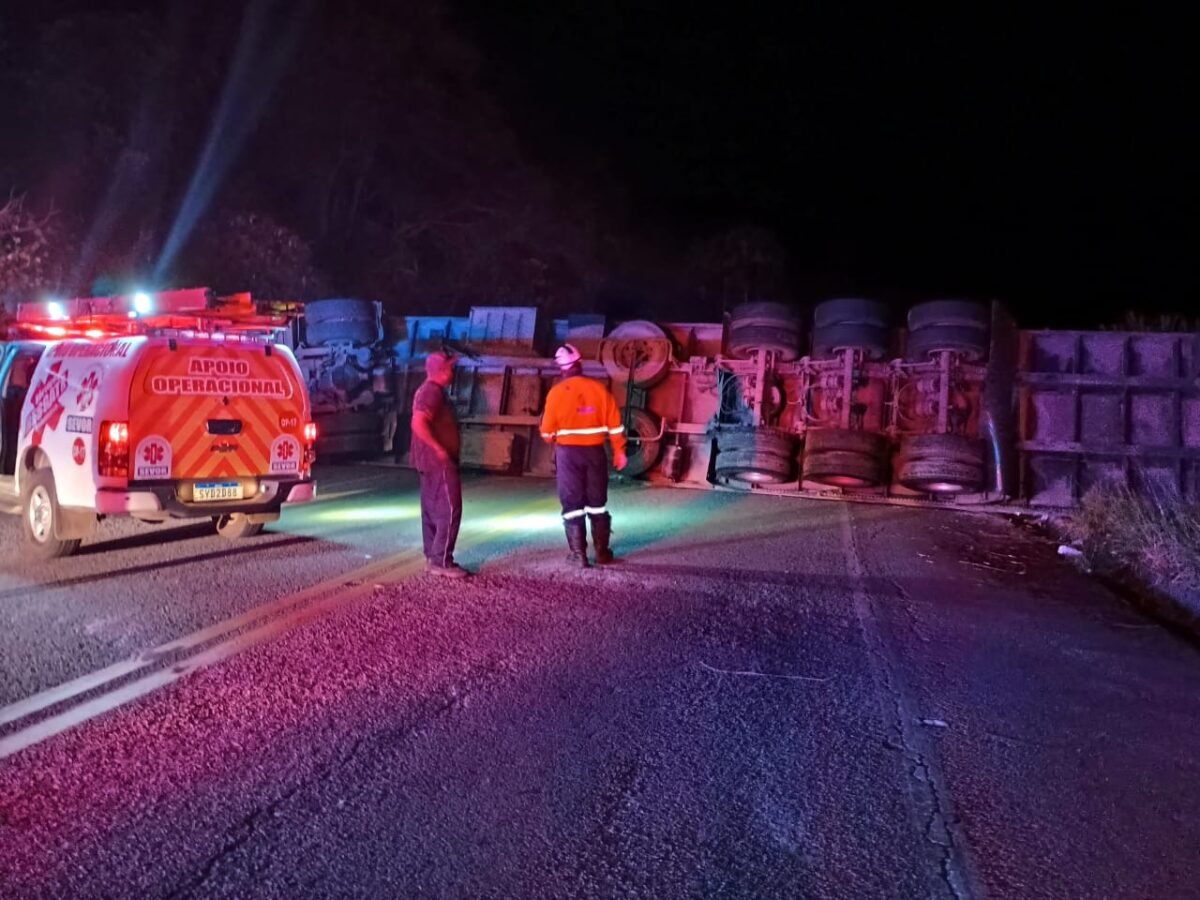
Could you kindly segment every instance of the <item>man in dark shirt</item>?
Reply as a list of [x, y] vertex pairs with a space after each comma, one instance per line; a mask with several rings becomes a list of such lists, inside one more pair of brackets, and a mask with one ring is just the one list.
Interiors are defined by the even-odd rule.
[[455, 578], [465, 577], [469, 574], [452, 559], [461, 519], [462, 501], [459, 467], [460, 438], [456, 416], [444, 390], [453, 382], [455, 359], [447, 353], [435, 352], [426, 358], [426, 379], [414, 396], [412, 421], [412, 461], [420, 476], [424, 551], [430, 573]]

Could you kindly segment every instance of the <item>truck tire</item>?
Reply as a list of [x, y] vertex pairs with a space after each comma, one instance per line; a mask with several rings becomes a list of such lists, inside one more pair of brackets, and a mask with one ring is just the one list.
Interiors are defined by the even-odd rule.
[[912, 435], [902, 443], [895, 462], [896, 480], [907, 488], [925, 493], [951, 494], [974, 493], [982, 489], [984, 482], [984, 450], [982, 441], [960, 435], [946, 434]]
[[885, 435], [872, 432], [837, 429], [815, 429], [806, 432], [802, 468], [802, 480], [843, 488], [868, 488], [877, 486], [885, 480], [887, 440]]
[[861, 454], [842, 451], [828, 451], [820, 454], [805, 455], [803, 465], [803, 480], [840, 488], [861, 489], [875, 487], [884, 480], [883, 467], [880, 460]]
[[866, 324], [887, 327], [891, 320], [889, 306], [879, 301], [860, 298], [843, 298], [823, 301], [814, 308], [813, 316], [815, 329], [841, 324]]
[[371, 301], [344, 299], [312, 301], [305, 305], [305, 345], [316, 346], [338, 342], [348, 342], [358, 344], [371, 344], [380, 340], [380, 327], [375, 306]]
[[914, 459], [945, 459], [982, 466], [983, 460], [983, 441], [957, 434], [925, 434], [909, 436], [902, 441], [898, 456]]
[[55, 535], [59, 515], [59, 511], [53, 474], [50, 468], [37, 468], [27, 474], [22, 487], [22, 518], [25, 535], [35, 557], [42, 559], [62, 558], [74, 554], [80, 546], [80, 540], [59, 540]]
[[335, 320], [364, 320], [375, 321], [376, 315], [375, 305], [372, 301], [357, 299], [326, 299], [308, 302], [304, 306], [304, 316], [307, 324], [320, 323]]
[[[662, 453], [661, 423], [657, 416], [643, 409], [638, 408], [622, 409], [622, 419], [627, 422], [626, 432], [627, 446], [627, 466], [618, 472], [628, 477], [639, 477], [650, 471], [658, 463]], [[606, 448], [611, 462], [611, 445], [606, 443]]]
[[833, 358], [840, 349], [853, 349], [861, 351], [868, 359], [875, 360], [883, 358], [888, 352], [890, 340], [888, 306], [877, 301], [853, 298], [826, 301], [818, 305], [814, 311], [813, 347], [812, 356], [818, 359]]
[[805, 454], [828, 452], [848, 452], [871, 456], [878, 456], [884, 454], [886, 441], [883, 435], [870, 431], [824, 428], [807, 430], [805, 437]]
[[715, 473], [718, 480], [735, 481], [751, 484], [776, 484], [791, 480], [794, 475], [795, 437], [790, 433], [767, 429], [721, 433], [718, 437], [718, 452], [715, 464]]
[[926, 327], [943, 325], [967, 327], [982, 330], [988, 330], [990, 326], [990, 310], [986, 304], [965, 300], [934, 300], [915, 305], [908, 312], [907, 321], [909, 330], [918, 330]]
[[717, 459], [716, 470], [718, 478], [752, 484], [777, 484], [791, 480], [794, 469], [792, 461], [778, 456], [749, 449], [745, 450], [722, 451]]
[[747, 429], [722, 431], [717, 439], [721, 452], [744, 451], [757, 451], [788, 458], [793, 457], [796, 438], [792, 433], [769, 428]]
[[732, 310], [728, 334], [727, 351], [730, 356], [738, 358], [751, 358], [756, 351], [766, 351], [775, 353], [781, 362], [793, 361], [800, 356], [801, 338], [801, 325], [798, 313], [791, 305], [772, 302], [753, 302], [739, 305]]
[[378, 339], [378, 330], [374, 322], [355, 319], [346, 319], [306, 324], [305, 346], [319, 346], [337, 343], [350, 343], [358, 345], [375, 343]]
[[928, 301], [913, 307], [908, 314], [908, 336], [905, 357], [908, 361], [923, 362], [939, 352], [948, 351], [959, 353], [967, 362], [977, 362], [987, 358], [989, 347], [990, 311], [986, 304], [959, 300]]
[[644, 320], [636, 320], [623, 323], [613, 330], [601, 345], [600, 360], [611, 378], [624, 382], [630, 377], [630, 369], [633, 365], [632, 379], [635, 386], [641, 388], [652, 387], [662, 381], [669, 372], [672, 359], [670, 340], [666, 332], [652, 322]]
[[264, 523], [256, 522], [250, 522], [245, 514], [234, 513], [212, 517], [217, 532], [221, 537], [231, 540], [243, 539], [255, 536], [261, 533], [264, 527]]

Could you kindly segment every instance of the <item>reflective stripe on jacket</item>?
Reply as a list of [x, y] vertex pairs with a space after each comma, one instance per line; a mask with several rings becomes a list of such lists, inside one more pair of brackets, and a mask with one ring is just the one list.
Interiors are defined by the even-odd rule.
[[542, 438], [567, 446], [601, 446], [606, 439], [611, 440], [613, 452], [624, 452], [626, 443], [621, 413], [611, 393], [599, 382], [583, 376], [572, 376], [555, 385], [547, 395], [541, 426]]

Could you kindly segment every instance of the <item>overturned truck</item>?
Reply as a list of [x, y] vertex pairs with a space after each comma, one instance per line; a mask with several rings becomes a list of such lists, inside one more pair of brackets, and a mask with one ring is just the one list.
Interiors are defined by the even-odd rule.
[[[553, 455], [537, 435], [544, 398], [558, 374], [551, 357], [555, 345], [568, 340], [584, 353], [585, 373], [606, 382], [621, 404], [630, 443], [630, 462], [622, 474], [669, 486], [737, 489], [910, 504], [1070, 507], [1094, 484], [1115, 480], [1137, 488], [1154, 482], [1195, 500], [1200, 492], [1200, 335], [1019, 330], [1001, 305], [953, 299], [917, 303], [898, 324], [890, 306], [871, 300], [850, 298], [820, 302], [808, 312], [783, 303], [759, 302], [737, 306], [718, 323], [607, 322], [597, 315], [542, 321], [534, 307], [476, 307], [465, 317], [406, 317], [385, 323], [361, 305], [356, 333], [328, 336], [311, 358], [342, 393], [325, 417], [339, 429], [361, 422], [360, 439], [334, 441], [334, 447], [380, 453], [406, 454], [411, 397], [421, 382], [424, 355], [447, 346], [463, 351], [452, 393], [463, 428], [464, 464], [506, 474], [552, 475]], [[308, 309], [348, 311], [347, 301], [323, 301]], [[322, 425], [321, 384], [311, 384], [318, 425]], [[303, 367], [309, 354], [303, 347], [296, 353]]]
[[292, 337], [296, 358], [306, 381], [319, 434], [315, 450], [320, 457], [369, 456], [390, 450], [396, 418], [391, 356], [385, 341], [384, 319], [381, 304], [374, 301], [338, 298], [310, 302], [304, 305], [302, 315], [294, 321]]

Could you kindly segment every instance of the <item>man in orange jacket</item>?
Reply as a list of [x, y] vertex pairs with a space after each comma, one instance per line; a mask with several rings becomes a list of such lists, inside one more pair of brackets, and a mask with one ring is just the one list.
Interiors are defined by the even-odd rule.
[[556, 445], [556, 480], [571, 562], [584, 568], [588, 568], [586, 518], [590, 520], [597, 564], [609, 564], [614, 558], [610, 548], [611, 517], [607, 510], [608, 462], [604, 447], [606, 438], [612, 444], [614, 466], [621, 470], [627, 465], [625, 430], [616, 400], [600, 382], [582, 375], [581, 354], [573, 345], [565, 344], [555, 352], [555, 360], [564, 378], [548, 392], [540, 430], [544, 439]]

